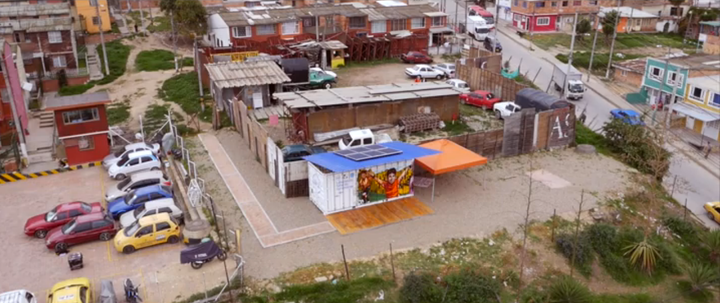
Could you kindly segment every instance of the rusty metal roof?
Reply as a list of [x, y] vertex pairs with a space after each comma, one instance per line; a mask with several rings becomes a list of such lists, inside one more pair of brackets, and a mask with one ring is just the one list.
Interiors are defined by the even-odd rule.
[[278, 84], [292, 81], [274, 61], [258, 61], [256, 62], [224, 62], [208, 64], [205, 65], [210, 77], [211, 82], [220, 88], [252, 86], [271, 84]]
[[68, 2], [63, 3], [41, 4], [28, 4], [9, 6], [0, 6], [0, 17], [27, 17], [49, 15], [70, 15], [70, 6]]
[[612, 66], [619, 69], [633, 72], [642, 74], [645, 72], [646, 62], [646, 58], [639, 58], [637, 59], [630, 60], [619, 62], [613, 62]]

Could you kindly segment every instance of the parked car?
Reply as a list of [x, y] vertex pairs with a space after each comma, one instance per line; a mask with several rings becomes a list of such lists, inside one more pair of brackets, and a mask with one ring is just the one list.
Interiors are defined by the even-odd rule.
[[137, 208], [141, 205], [150, 201], [167, 198], [173, 198], [172, 188], [164, 185], [153, 185], [136, 189], [129, 192], [127, 194], [108, 203], [107, 210], [108, 214], [114, 219], [118, 219], [120, 215], [126, 212], [131, 211]]
[[69, 246], [80, 244], [96, 240], [106, 241], [112, 239], [117, 230], [114, 221], [110, 217], [103, 213], [93, 213], [85, 215], [79, 216], [62, 226], [54, 229], [48, 233], [46, 241], [46, 247], [58, 251], [66, 251]]
[[107, 201], [112, 201], [124, 195], [131, 190], [147, 186], [160, 184], [171, 187], [172, 183], [166, 175], [161, 171], [155, 170], [157, 171], [147, 171], [134, 174], [120, 182], [115, 186], [111, 186], [106, 190], [105, 199]]
[[170, 198], [165, 198], [147, 202], [141, 205], [133, 211], [127, 212], [121, 215], [119, 221], [122, 228], [126, 228], [136, 221], [141, 218], [159, 213], [168, 213], [179, 222], [183, 222], [183, 212], [175, 203], [174, 199]]
[[128, 177], [130, 174], [148, 170], [160, 170], [162, 163], [152, 151], [141, 151], [128, 154], [115, 163], [108, 169], [108, 173], [111, 178], [118, 180], [122, 180]]
[[513, 102], [512, 101], [509, 101], [505, 102], [499, 102], [494, 104], [493, 109], [497, 118], [499, 119], [503, 119], [513, 114], [513, 113], [521, 111], [521, 107], [517, 105]]
[[303, 160], [303, 157], [315, 154], [328, 152], [324, 148], [317, 146], [311, 146], [303, 144], [297, 144], [295, 145], [290, 145], [282, 147], [283, 158], [284, 162], [289, 162]]
[[707, 216], [712, 220], [717, 223], [720, 223], [720, 201], [715, 201], [717, 202], [709, 202], [704, 205], [704, 207], [707, 212]]
[[344, 137], [338, 142], [338, 146], [340, 150], [343, 150], [363, 146], [371, 145], [393, 141], [392, 140], [389, 135], [384, 133], [375, 135], [371, 130], [367, 129], [359, 129], [361, 130], [350, 131], [348, 135]]
[[428, 65], [420, 64], [421, 65], [416, 65], [412, 68], [406, 68], [405, 74], [413, 79], [418, 77], [425, 78], [435, 78], [439, 80], [446, 76], [443, 71], [437, 70]]
[[65, 224], [74, 218], [83, 215], [93, 213], [104, 212], [101, 204], [97, 202], [93, 203], [88, 203], [77, 201], [71, 202], [59, 204], [47, 213], [37, 215], [30, 218], [25, 222], [24, 233], [28, 236], [34, 236], [37, 238], [44, 238], [50, 230]]
[[178, 223], [167, 213], [161, 213], [144, 217], [127, 227], [122, 229], [116, 235], [113, 242], [117, 251], [127, 254], [132, 253], [138, 249], [164, 243], [177, 243], [180, 239], [181, 235]]
[[491, 52], [502, 52], [502, 46], [499, 40], [499, 39], [496, 38], [492, 36], [488, 36], [483, 40], [483, 45], [485, 49]]
[[429, 56], [420, 52], [415, 51], [411, 51], [406, 54], [402, 54], [401, 56], [401, 60], [405, 63], [413, 63], [415, 64], [420, 63], [424, 63], [428, 64], [433, 62], [433, 58]]
[[37, 300], [33, 293], [23, 289], [18, 290], [10, 291], [7, 292], [0, 293], [0, 302], [7, 303], [37, 303]]
[[637, 125], [644, 126], [645, 124], [641, 119], [641, 115], [634, 110], [626, 109], [614, 109], [610, 111], [611, 115], [614, 119], [619, 119], [623, 122], [630, 125]]
[[451, 85], [457, 89], [458, 89], [464, 92], [468, 92], [470, 91], [470, 87], [469, 86], [465, 81], [457, 79], [450, 79], [445, 82], [445, 83]]
[[440, 64], [432, 65], [433, 69], [439, 70], [445, 73], [446, 78], [454, 78], [455, 76], [456, 67], [454, 63], [442, 63]]
[[46, 303], [86, 303], [95, 302], [93, 298], [93, 288], [89, 278], [76, 278], [56, 283], [50, 290]]
[[325, 70], [319, 67], [310, 67], [309, 69], [311, 72], [315, 72], [322, 75], [323, 74], [328, 75], [336, 79], [338, 78], [336, 73], [331, 71]]
[[470, 93], [460, 94], [460, 102], [463, 104], [467, 104], [476, 106], [481, 107], [486, 110], [494, 108], [495, 103], [501, 102], [501, 98], [496, 98], [491, 92], [481, 90], [477, 90]]
[[103, 159], [102, 164], [103, 168], [107, 169], [126, 155], [135, 152], [147, 150], [153, 151], [156, 154], [158, 154], [160, 149], [160, 145], [156, 143], [151, 145], [149, 145], [143, 142], [138, 143], [134, 143], [126, 145], [121, 149], [114, 153], [107, 156]]

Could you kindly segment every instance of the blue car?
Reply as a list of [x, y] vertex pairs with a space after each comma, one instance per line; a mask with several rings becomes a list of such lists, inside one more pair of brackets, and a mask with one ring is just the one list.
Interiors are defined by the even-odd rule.
[[614, 109], [610, 111], [613, 118], [618, 119], [627, 124], [632, 125], [636, 125], [645, 126], [645, 123], [641, 119], [641, 115], [634, 110], [626, 109]]
[[135, 209], [147, 202], [159, 199], [168, 198], [172, 198], [173, 196], [172, 188], [164, 185], [152, 185], [133, 190], [122, 196], [108, 203], [108, 214], [112, 216], [116, 220], [124, 213]]

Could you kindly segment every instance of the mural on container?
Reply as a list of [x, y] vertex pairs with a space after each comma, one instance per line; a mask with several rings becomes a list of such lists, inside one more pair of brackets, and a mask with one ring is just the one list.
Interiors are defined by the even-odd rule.
[[401, 169], [391, 168], [381, 172], [376, 173], [371, 170], [367, 170], [363, 169], [358, 172], [358, 198], [361, 204], [365, 204], [380, 201], [393, 199], [412, 194], [412, 182], [413, 178], [412, 165]]

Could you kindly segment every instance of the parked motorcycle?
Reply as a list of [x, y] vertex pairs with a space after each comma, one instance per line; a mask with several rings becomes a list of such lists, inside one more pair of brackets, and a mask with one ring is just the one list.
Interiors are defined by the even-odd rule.
[[210, 262], [216, 257], [222, 261], [227, 258], [227, 254], [212, 240], [209, 240], [183, 250], [182, 250], [180, 255], [181, 259], [181, 264], [185, 264], [189, 263], [193, 269], [198, 269], [202, 267], [204, 263]]
[[138, 290], [140, 285], [136, 286], [134, 286], [132, 282], [129, 278], [124, 281], [124, 286], [125, 298], [126, 302], [131, 303], [138, 303], [143, 301], [139, 295], [139, 294]]

